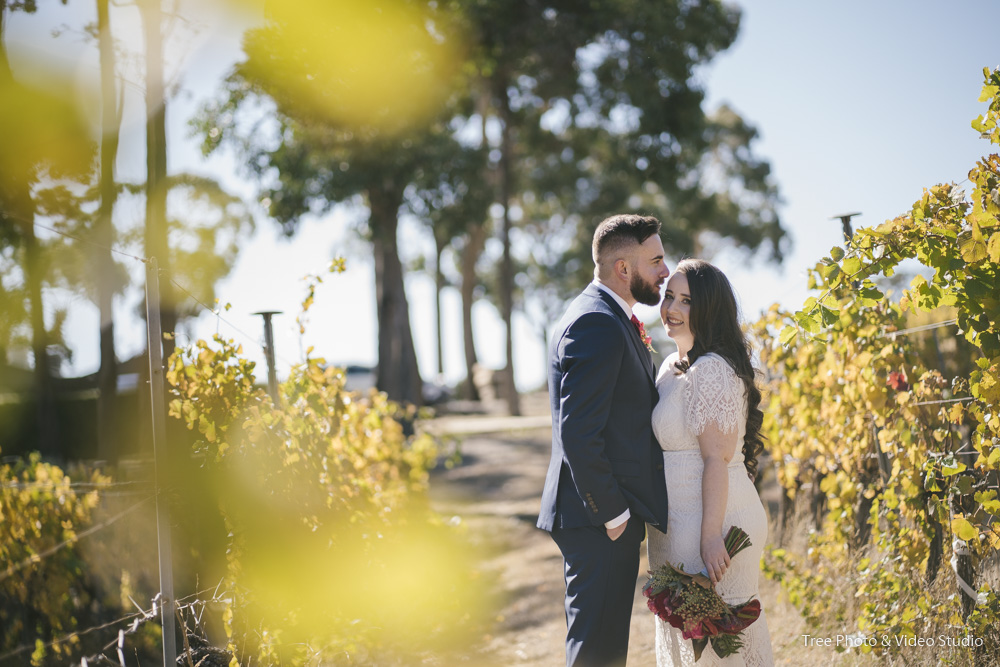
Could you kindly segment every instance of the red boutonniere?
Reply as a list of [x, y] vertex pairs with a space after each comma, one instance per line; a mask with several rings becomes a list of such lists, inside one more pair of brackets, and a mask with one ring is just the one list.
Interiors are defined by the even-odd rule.
[[641, 320], [638, 325], [639, 334], [641, 339], [650, 353], [655, 353], [655, 349], [651, 346], [651, 336], [647, 334], [647, 333]]

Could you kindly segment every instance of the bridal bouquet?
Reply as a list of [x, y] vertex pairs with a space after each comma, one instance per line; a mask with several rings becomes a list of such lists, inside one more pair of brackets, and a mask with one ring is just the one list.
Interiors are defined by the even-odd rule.
[[[739, 605], [728, 605], [716, 592], [709, 577], [703, 572], [695, 574], [685, 572], [682, 566], [675, 567], [667, 562], [650, 572], [650, 578], [643, 588], [649, 609], [663, 620], [681, 631], [683, 638], [692, 640], [696, 662], [710, 641], [718, 657], [724, 658], [739, 651], [742, 646], [741, 632], [758, 618], [761, 612], [760, 600], [753, 599]], [[730, 558], [750, 545], [749, 535], [734, 525], [725, 536], [725, 545]]]

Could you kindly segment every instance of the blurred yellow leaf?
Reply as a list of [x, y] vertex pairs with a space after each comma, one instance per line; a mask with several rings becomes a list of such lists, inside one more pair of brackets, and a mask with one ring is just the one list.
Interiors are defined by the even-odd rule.
[[69, 99], [0, 76], [0, 145], [0, 178], [7, 179], [13, 176], [33, 180], [36, 168], [45, 167], [57, 174], [83, 174], [89, 168], [94, 151], [94, 144], [78, 109]]
[[444, 101], [461, 58], [456, 47], [457, 36], [447, 34], [447, 27], [430, 15], [398, 0], [338, 2], [302, 0], [269, 5], [269, 27], [249, 32], [244, 45], [249, 57], [245, 67], [255, 80], [261, 81], [281, 104], [293, 104], [347, 127], [373, 127], [392, 132], [433, 115]]

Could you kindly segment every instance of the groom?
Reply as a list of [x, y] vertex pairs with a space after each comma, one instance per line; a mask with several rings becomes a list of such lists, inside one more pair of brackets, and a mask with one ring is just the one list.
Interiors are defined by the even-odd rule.
[[662, 454], [652, 432], [651, 415], [658, 398], [651, 355], [641, 337], [639, 322], [632, 313], [634, 303], [659, 304], [659, 289], [669, 272], [664, 262], [658, 219], [636, 215], [615, 215], [603, 221], [595, 231], [592, 248], [596, 278], [570, 305], [550, 341], [549, 389], [553, 422], [552, 454], [545, 482], [537, 527], [550, 532], [564, 558], [566, 626], [566, 663], [579, 666], [625, 665], [627, 655], [630, 621], [639, 561], [639, 546], [645, 535], [645, 521], [666, 530], [667, 502]]

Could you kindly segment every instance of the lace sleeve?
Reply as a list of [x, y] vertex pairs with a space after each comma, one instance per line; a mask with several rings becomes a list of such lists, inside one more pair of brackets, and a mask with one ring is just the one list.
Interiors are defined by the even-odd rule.
[[685, 420], [688, 427], [695, 435], [701, 435], [708, 424], [713, 423], [724, 433], [735, 433], [739, 431], [741, 421], [746, 420], [745, 411], [746, 401], [744, 384], [725, 360], [713, 353], [698, 359], [688, 371], [685, 412]]

